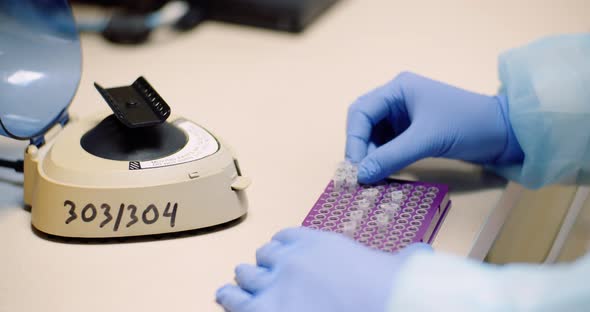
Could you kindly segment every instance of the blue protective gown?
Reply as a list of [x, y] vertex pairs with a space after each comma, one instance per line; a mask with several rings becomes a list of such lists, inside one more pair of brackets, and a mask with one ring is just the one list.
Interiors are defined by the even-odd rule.
[[[509, 113], [512, 127], [525, 155], [523, 165], [493, 169], [500, 174], [531, 188], [559, 182], [589, 183], [590, 179], [590, 34], [577, 34], [545, 38], [524, 47], [508, 51], [500, 56], [499, 69], [502, 86], [500, 92], [507, 95], [509, 103]], [[395, 283], [389, 306], [390, 311], [590, 311], [590, 254], [571, 264], [547, 265], [516, 264], [499, 266], [481, 263], [445, 254], [420, 252], [404, 265]]]

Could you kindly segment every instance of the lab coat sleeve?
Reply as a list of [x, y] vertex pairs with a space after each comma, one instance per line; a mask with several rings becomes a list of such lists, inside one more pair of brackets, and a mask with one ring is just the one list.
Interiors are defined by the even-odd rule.
[[572, 34], [545, 38], [523, 47], [507, 51], [499, 56], [499, 74], [502, 85], [500, 93], [507, 95], [509, 106], [509, 118], [517, 140], [526, 156], [522, 165], [504, 167], [491, 168], [502, 176], [520, 183], [529, 188], [538, 188], [548, 184], [565, 182], [583, 184], [590, 184], [590, 34]]
[[590, 311], [590, 284], [588, 280], [590, 273], [590, 256], [586, 256], [574, 263], [548, 266], [517, 264], [500, 266], [482, 263], [445, 254], [419, 253], [410, 258], [402, 268], [395, 283], [387, 312], [408, 311], [498, 311], [506, 312], [515, 311]]

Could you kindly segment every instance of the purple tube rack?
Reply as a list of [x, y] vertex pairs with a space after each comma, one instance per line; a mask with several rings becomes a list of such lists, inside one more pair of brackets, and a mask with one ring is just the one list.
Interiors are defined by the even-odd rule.
[[[395, 252], [410, 244], [418, 242], [432, 243], [451, 206], [447, 185], [397, 180], [389, 180], [380, 184], [359, 186], [353, 191], [334, 192], [333, 180], [328, 185], [302, 223], [303, 226], [319, 230], [342, 233], [341, 226], [348, 219], [351, 211], [358, 210], [358, 201], [363, 198], [362, 191], [368, 188], [376, 188], [379, 192], [376, 203], [372, 205], [371, 209], [362, 219], [354, 234], [353, 239], [372, 248], [388, 252]], [[378, 206], [391, 200], [385, 195], [400, 190], [404, 195], [400, 203], [400, 209], [393, 217], [387, 225], [379, 227], [376, 221], [376, 215], [385, 212]]]

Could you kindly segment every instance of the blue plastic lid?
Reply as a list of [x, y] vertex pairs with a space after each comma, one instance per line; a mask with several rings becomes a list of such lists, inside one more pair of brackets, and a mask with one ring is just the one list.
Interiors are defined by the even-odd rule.
[[27, 139], [41, 135], [67, 114], [67, 109], [76, 91], [81, 75], [81, 54], [79, 38], [71, 10], [66, 0], [0, 0], [0, 135], [21, 139]]

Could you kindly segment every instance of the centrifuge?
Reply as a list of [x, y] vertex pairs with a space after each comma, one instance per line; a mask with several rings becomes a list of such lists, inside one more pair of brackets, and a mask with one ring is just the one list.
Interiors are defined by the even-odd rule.
[[178, 232], [214, 226], [238, 219], [247, 213], [246, 190], [251, 181], [242, 174], [237, 160], [229, 146], [221, 139], [197, 123], [173, 113], [170, 106], [143, 76], [127, 86], [105, 88], [95, 83], [96, 90], [103, 96], [104, 103], [81, 103], [77, 105], [104, 106], [104, 112], [81, 118], [71, 118], [67, 110], [80, 81], [81, 67], [80, 42], [67, 1], [29, 2], [22, 6], [12, 6], [10, 1], [0, 5], [0, 58], [5, 66], [0, 71], [5, 78], [0, 83], [0, 135], [31, 141], [24, 154], [24, 203], [31, 206], [32, 226], [45, 233], [65, 237], [92, 238], [125, 237]]

